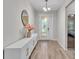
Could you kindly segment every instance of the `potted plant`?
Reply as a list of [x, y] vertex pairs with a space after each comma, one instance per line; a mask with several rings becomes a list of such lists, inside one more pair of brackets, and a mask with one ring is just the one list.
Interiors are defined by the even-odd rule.
[[31, 32], [34, 28], [33, 25], [29, 24], [25, 25], [25, 27], [27, 31], [27, 37], [31, 37]]

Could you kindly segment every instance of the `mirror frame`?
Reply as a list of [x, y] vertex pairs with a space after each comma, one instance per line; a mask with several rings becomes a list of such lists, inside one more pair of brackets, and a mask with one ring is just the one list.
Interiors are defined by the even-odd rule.
[[28, 14], [27, 10], [23, 9], [21, 13], [21, 19], [23, 26], [25, 26], [22, 18], [23, 12], [26, 12]]

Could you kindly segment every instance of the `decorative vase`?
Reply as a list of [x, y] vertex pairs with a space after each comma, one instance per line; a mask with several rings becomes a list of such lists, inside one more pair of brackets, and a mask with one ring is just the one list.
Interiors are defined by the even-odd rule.
[[31, 31], [28, 31], [27, 34], [27, 38], [31, 37]]

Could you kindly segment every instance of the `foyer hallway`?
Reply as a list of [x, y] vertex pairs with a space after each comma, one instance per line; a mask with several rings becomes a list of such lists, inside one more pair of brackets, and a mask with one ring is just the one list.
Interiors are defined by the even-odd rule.
[[31, 59], [75, 59], [75, 57], [73, 56], [75, 56], [73, 52], [68, 50], [69, 51], [64, 51], [63, 48], [61, 48], [59, 44], [55, 41], [47, 40], [40, 40], [42, 41], [38, 41], [38, 42], [35, 49], [34, 50], [30, 58]]

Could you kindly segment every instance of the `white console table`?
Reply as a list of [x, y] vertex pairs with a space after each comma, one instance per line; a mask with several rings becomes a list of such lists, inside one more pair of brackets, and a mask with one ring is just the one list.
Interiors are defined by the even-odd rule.
[[31, 38], [25, 38], [18, 41], [13, 44], [10, 45], [4, 49], [4, 59], [28, 59], [32, 52], [37, 42], [37, 34], [33, 34]]

